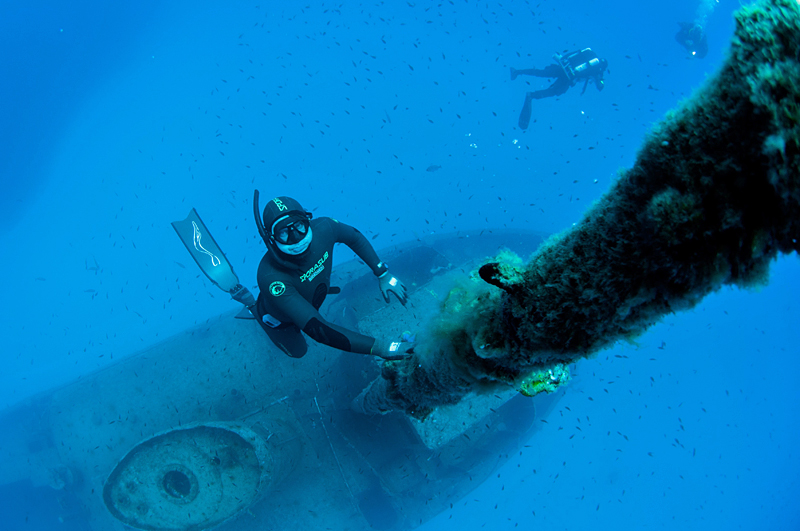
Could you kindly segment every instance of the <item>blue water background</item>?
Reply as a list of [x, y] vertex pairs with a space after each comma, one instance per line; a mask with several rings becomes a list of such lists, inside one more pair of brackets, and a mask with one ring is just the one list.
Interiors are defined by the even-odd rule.
[[[692, 20], [698, 2], [615, 1], [310, 3], [238, 2], [103, 3], [80, 0], [68, 4], [53, 2], [4, 3], [0, 29], [3, 112], [0, 211], [1, 276], [5, 281], [1, 320], [4, 353], [0, 384], [0, 408], [98, 369], [236, 305], [201, 277], [169, 225], [196, 206], [246, 285], [252, 286], [263, 249], [252, 222], [251, 191], [258, 186], [264, 196], [293, 195], [311, 210], [358, 226], [378, 249], [426, 234], [509, 227], [551, 232], [570, 226], [610, 185], [617, 170], [631, 166], [646, 131], [719, 68], [732, 33], [735, 2], [723, 0], [708, 19], [709, 55], [694, 61], [673, 41], [678, 21]], [[633, 344], [623, 344], [577, 366], [580, 377], [528, 445], [491, 480], [421, 529], [798, 529], [798, 338], [798, 258], [790, 255], [774, 263], [771, 284], [760, 290], [723, 289], [689, 312], [669, 317]], [[605, 91], [575, 88], [560, 98], [534, 102], [532, 125], [524, 132], [515, 127], [525, 91], [547, 86], [543, 79], [509, 79], [509, 68], [545, 67], [553, 53], [588, 46], [610, 61]], [[353, 256], [341, 250], [338, 262]]]

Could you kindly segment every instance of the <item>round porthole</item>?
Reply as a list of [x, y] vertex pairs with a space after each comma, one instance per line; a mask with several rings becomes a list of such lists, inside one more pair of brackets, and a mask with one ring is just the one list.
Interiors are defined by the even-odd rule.
[[176, 503], [188, 503], [194, 500], [198, 494], [198, 485], [196, 477], [191, 471], [180, 465], [176, 464], [168, 467], [162, 475], [160, 482], [160, 491], [172, 501]]

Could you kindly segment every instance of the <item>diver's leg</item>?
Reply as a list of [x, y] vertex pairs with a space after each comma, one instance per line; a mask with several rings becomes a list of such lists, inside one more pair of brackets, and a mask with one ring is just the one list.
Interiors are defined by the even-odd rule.
[[538, 69], [534, 68], [517, 70], [518, 69], [511, 68], [511, 79], [514, 80], [519, 75], [526, 75], [545, 78], [556, 78], [564, 74], [561, 66], [554, 64], [552, 64], [543, 69]]
[[558, 78], [551, 86], [546, 89], [526, 93], [526, 97], [520, 115], [518, 124], [521, 130], [525, 130], [529, 126], [532, 110], [532, 99], [541, 99], [549, 97], [556, 96], [563, 94], [569, 89], [571, 83], [563, 76]]
[[549, 97], [558, 96], [566, 93], [570, 86], [569, 81], [563, 75], [557, 79], [549, 88], [529, 93], [533, 99], [541, 99]]
[[511, 68], [511, 79], [514, 80], [517, 76], [522, 75], [526, 75], [538, 77], [548, 77], [543, 75], [544, 70], [537, 69], [533, 68], [529, 69], [521, 69], [519, 70]]
[[528, 127], [530, 122], [533, 94], [535, 94], [531, 92], [527, 92], [523, 106], [519, 118], [518, 123], [519, 129], [526, 130]]
[[305, 339], [299, 328], [295, 326], [273, 328], [264, 323], [259, 321], [262, 327], [272, 342], [283, 352], [289, 356], [295, 358], [302, 358], [307, 352], [307, 344]]

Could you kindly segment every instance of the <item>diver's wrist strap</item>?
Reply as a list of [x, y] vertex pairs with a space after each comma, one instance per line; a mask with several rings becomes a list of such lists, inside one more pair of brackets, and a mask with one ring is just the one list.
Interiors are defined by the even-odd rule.
[[389, 268], [388, 267], [385, 263], [381, 262], [379, 262], [377, 266], [378, 272], [376, 273], [376, 277], [381, 278], [388, 273]]

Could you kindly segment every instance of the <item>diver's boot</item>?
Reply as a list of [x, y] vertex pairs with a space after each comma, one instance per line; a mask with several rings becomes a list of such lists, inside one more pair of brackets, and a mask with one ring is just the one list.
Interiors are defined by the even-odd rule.
[[515, 68], [511, 67], [510, 68], [510, 78], [512, 81], [516, 79], [518, 74], [518, 72]]

